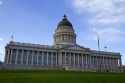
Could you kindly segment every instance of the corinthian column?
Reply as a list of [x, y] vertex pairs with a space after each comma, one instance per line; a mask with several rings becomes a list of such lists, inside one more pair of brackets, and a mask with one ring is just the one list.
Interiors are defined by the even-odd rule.
[[61, 67], [62, 65], [62, 52], [60, 52], [60, 56], [59, 60], [60, 62], [59, 63]]
[[12, 64], [12, 54], [13, 50], [11, 49], [10, 48], [11, 53], [10, 51], [10, 60], [9, 64]]
[[71, 53], [69, 53], [69, 65], [71, 68]]
[[24, 50], [22, 49], [21, 61], [21, 66], [23, 63], [23, 58]]
[[65, 61], [65, 65], [66, 63], [66, 51], [65, 54], [65, 60], [64, 58]]
[[74, 67], [75, 65], [75, 53], [73, 53], [74, 57]]
[[15, 64], [17, 64], [17, 60], [18, 54], [18, 48], [16, 52]]

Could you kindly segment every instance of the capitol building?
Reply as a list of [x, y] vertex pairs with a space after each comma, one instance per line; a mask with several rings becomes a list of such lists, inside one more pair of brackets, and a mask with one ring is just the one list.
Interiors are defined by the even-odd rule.
[[103, 51], [95, 50], [90, 49], [92, 48], [87, 48], [83, 46], [78, 45], [76, 41], [77, 34], [76, 36], [76, 34], [73, 26], [66, 16], [64, 14], [64, 16], [60, 22], [58, 23], [57, 27], [53, 36], [54, 38], [54, 45], [51, 46], [47, 45], [34, 44], [11, 41], [5, 46], [5, 56], [3, 68], [6, 69], [60, 69], [64, 70], [83, 71], [110, 71], [114, 72], [121, 71], [122, 69], [121, 53]]

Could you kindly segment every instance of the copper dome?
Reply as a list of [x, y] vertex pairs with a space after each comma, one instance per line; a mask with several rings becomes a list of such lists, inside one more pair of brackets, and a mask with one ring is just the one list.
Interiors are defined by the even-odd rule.
[[66, 17], [66, 15], [64, 15], [62, 20], [58, 23], [57, 27], [66, 26], [73, 27], [71, 23], [70, 23]]

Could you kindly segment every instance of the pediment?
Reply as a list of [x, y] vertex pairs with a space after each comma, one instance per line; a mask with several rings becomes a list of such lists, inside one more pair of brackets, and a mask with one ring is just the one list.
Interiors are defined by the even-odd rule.
[[72, 50], [77, 50], [81, 51], [85, 51], [87, 50], [83, 47], [76, 45], [72, 46], [70, 46], [63, 49]]

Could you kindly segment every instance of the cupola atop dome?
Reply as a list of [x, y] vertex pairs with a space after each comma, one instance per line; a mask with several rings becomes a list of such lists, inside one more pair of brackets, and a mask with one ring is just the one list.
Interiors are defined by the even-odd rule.
[[62, 20], [58, 23], [57, 27], [64, 26], [74, 27], [72, 25], [68, 20], [66, 15], [64, 15]]

